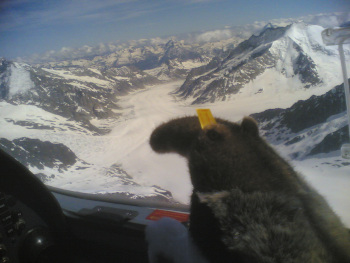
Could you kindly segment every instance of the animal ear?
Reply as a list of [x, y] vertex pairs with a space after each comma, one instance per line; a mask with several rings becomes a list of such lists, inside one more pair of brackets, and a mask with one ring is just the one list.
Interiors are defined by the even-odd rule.
[[259, 131], [257, 122], [252, 118], [250, 117], [244, 117], [241, 124], [241, 128], [243, 132], [243, 133], [252, 135], [253, 136], [259, 136]]

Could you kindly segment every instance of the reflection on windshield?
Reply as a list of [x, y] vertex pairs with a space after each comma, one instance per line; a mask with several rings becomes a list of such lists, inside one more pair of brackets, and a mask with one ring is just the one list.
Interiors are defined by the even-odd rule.
[[[0, 146], [25, 165], [46, 184], [63, 189], [87, 193], [171, 203], [189, 203], [191, 187], [186, 160], [176, 155], [159, 155], [153, 152], [148, 143], [151, 132], [160, 124], [173, 118], [197, 114], [195, 108], [210, 108], [214, 116], [238, 122], [244, 116], [251, 115], [259, 122], [260, 132], [275, 148], [312, 182], [315, 187], [328, 197], [331, 204], [350, 226], [349, 203], [346, 192], [349, 187], [350, 161], [340, 158], [340, 149], [342, 144], [349, 141], [344, 92], [337, 47], [323, 45], [321, 34], [324, 24], [281, 21], [254, 28], [245, 27], [245, 34], [239, 34], [243, 28], [230, 28], [230, 36], [224, 39], [204, 38], [205, 33], [189, 38], [174, 37], [165, 39], [132, 41], [119, 45], [110, 46], [108, 52], [88, 57], [75, 55], [71, 57], [26, 63], [0, 59]], [[349, 60], [350, 48], [345, 45], [346, 60]]]

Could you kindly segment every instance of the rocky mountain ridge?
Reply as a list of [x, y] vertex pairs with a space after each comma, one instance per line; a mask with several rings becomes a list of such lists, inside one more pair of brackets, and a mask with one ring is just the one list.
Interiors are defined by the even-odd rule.
[[[323, 28], [319, 26], [311, 26], [301, 22], [283, 27], [278, 27], [269, 25], [259, 34], [253, 35], [248, 39], [242, 42], [230, 52], [226, 58], [211, 67], [203, 66], [200, 70], [195, 69], [189, 74], [184, 83], [177, 92], [178, 96], [195, 104], [227, 100], [236, 94], [244, 92], [243, 88], [253, 84], [256, 88], [261, 83], [261, 87], [251, 92], [259, 93], [267, 91], [266, 83], [271, 83], [271, 78], [275, 78], [275, 83], [282, 83], [289, 87], [295, 91], [325, 85], [332, 87], [336, 84], [328, 80], [327, 68], [336, 60], [336, 52], [333, 47], [325, 47], [322, 42], [320, 35]], [[280, 91], [285, 87], [279, 87]], [[273, 87], [269, 89], [278, 89]]]
[[41, 67], [50, 68], [76, 67], [93, 68], [103, 71], [114, 68], [128, 67], [138, 71], [142, 71], [160, 80], [168, 80], [184, 78], [192, 68], [208, 63], [215, 54], [208, 48], [198, 48], [200, 47], [187, 44], [182, 41], [171, 40], [164, 43], [155, 43], [143, 42], [120, 46], [117, 50], [108, 53], [104, 55], [98, 55], [90, 57], [85, 57], [77, 59], [67, 59], [62, 61], [41, 63], [36, 65]]
[[340, 150], [342, 144], [350, 142], [346, 112], [346, 107], [344, 89], [344, 85], [342, 84], [335, 87], [323, 95], [318, 96], [314, 95], [306, 100], [300, 100], [287, 109], [270, 109], [260, 113], [250, 115], [259, 122], [259, 127], [263, 136], [274, 145], [286, 152], [289, 158], [301, 160], [319, 154], [325, 154]]
[[139, 70], [128, 67], [113, 68], [103, 71], [91, 68], [74, 67], [54, 68], [48, 68], [32, 66], [26, 64], [8, 61], [4, 59], [0, 59], [0, 99], [16, 105], [34, 105], [47, 111], [75, 121], [84, 127], [96, 133], [102, 133], [107, 132], [93, 125], [90, 121], [93, 119], [115, 119], [118, 115], [117, 97], [132, 91], [144, 88], [148, 85], [159, 83], [159, 80]]

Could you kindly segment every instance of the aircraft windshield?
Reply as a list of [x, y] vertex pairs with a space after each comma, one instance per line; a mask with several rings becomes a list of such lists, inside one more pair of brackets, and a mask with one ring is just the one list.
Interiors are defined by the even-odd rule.
[[[160, 124], [176, 117], [196, 115], [196, 108], [209, 108], [215, 117], [237, 122], [249, 115], [258, 121], [261, 134], [299, 171], [324, 195], [349, 228], [350, 226], [350, 199], [348, 193], [350, 186], [350, 160], [341, 158], [340, 147], [349, 141], [345, 99], [338, 47], [324, 44], [321, 34], [326, 28], [332, 28], [350, 20], [350, 11], [345, 2], [333, 3], [296, 1], [282, 2], [277, 6], [271, 1], [179, 1], [51, 1], [28, 0], [24, 1], [5, 1], [0, 7], [0, 148], [5, 150], [26, 166], [47, 185], [71, 191], [112, 197], [116, 200], [143, 200], [168, 204], [188, 204], [192, 188], [186, 160], [175, 154], [160, 155], [152, 151], [149, 145], [150, 133]], [[343, 45], [347, 65], [350, 58], [350, 44]]]

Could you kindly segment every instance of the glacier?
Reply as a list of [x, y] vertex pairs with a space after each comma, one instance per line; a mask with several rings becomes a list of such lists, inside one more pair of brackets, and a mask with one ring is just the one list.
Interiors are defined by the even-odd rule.
[[[43, 115], [49, 116], [48, 113], [34, 113], [41, 110], [32, 105], [32, 111], [20, 109], [27, 106], [1, 103], [3, 116], [0, 128], [0, 134], [15, 138], [22, 137], [37, 138], [63, 144], [70, 148], [85, 163], [79, 162], [63, 173], [46, 167], [43, 171], [32, 167], [32, 171], [56, 175], [46, 183], [52, 186], [69, 190], [97, 194], [112, 194], [118, 192], [128, 192], [133, 197], [156, 194], [157, 189], [151, 186], [156, 185], [171, 192], [174, 199], [178, 202], [188, 204], [192, 190], [186, 160], [175, 154], [159, 155], [153, 152], [148, 143], [149, 137], [153, 129], [158, 125], [172, 118], [189, 115], [194, 115], [197, 106], [185, 104], [171, 93], [181, 85], [182, 81], [150, 86], [143, 90], [136, 91], [120, 98], [121, 115], [109, 134], [101, 136], [96, 136], [83, 129], [80, 134], [68, 130], [57, 129], [68, 121], [63, 118], [59, 121], [55, 119], [55, 130], [34, 130], [24, 127], [19, 128], [12, 123], [5, 121], [5, 117], [19, 120], [41, 119]], [[283, 146], [276, 145], [278, 151], [287, 159], [324, 195], [344, 221], [346, 225], [350, 227], [350, 200], [346, 190], [350, 187], [350, 165], [342, 165], [341, 157], [339, 152], [333, 152], [329, 155], [312, 157], [304, 160], [291, 160]], [[229, 103], [225, 102], [209, 103], [200, 106], [212, 110], [214, 116], [234, 121], [238, 121], [244, 116], [267, 109], [274, 105], [278, 105], [285, 108], [290, 106], [291, 101], [299, 100], [300, 94], [294, 94], [285, 94], [284, 98], [277, 96], [263, 96], [258, 101], [250, 96]], [[108, 171], [112, 165], [116, 165], [128, 173], [137, 184], [124, 184], [123, 178], [111, 176]], [[343, 115], [331, 120], [343, 126]], [[307, 144], [314, 143], [312, 136]], [[15, 130], [16, 134], [9, 135], [11, 130]], [[332, 125], [321, 129], [335, 128]]]
[[[0, 136], [10, 150], [27, 151], [23, 146], [34, 141], [40, 141], [40, 146], [51, 145], [63, 154], [74, 152], [75, 161], [64, 166], [60, 162], [64, 156], [45, 166], [32, 164], [28, 167], [48, 185], [68, 190], [94, 194], [100, 194], [137, 199], [148, 197], [161, 197], [165, 201], [188, 204], [192, 190], [186, 160], [174, 154], [160, 155], [154, 153], [148, 145], [149, 136], [154, 128], [161, 123], [180, 116], [195, 115], [195, 108], [210, 108], [214, 116], [238, 122], [244, 116], [277, 108], [285, 110], [301, 100], [307, 100], [313, 96], [323, 95], [341, 82], [340, 66], [337, 51], [332, 47], [325, 48], [320, 39], [321, 26], [296, 23], [283, 30], [270, 25], [264, 28], [271, 35], [255, 34], [250, 41], [255, 47], [246, 49], [242, 43], [241, 52], [232, 51], [239, 43], [237, 39], [226, 39], [222, 42], [207, 43], [193, 50], [188, 43], [172, 41], [142, 48], [140, 44], [122, 47], [116, 51], [89, 59], [84, 58], [45, 63], [38, 65], [27, 65], [15, 62], [4, 63], [0, 70], [0, 95], [9, 95], [0, 98]], [[293, 133], [285, 133], [280, 140], [272, 140], [279, 136], [281, 131], [276, 128], [272, 137], [263, 133], [280, 153], [326, 197], [347, 226], [350, 226], [350, 199], [347, 193], [350, 186], [350, 163], [341, 159], [339, 150], [313, 155], [308, 155], [314, 145], [319, 145], [328, 135], [345, 127], [344, 113], [338, 113], [328, 117], [326, 121]], [[185, 88], [184, 83], [200, 83], [200, 87], [217, 94], [221, 91], [225, 99], [202, 100], [201, 104], [193, 105], [193, 97], [182, 98], [175, 92]], [[226, 76], [229, 83], [243, 83], [236, 94], [225, 88], [215, 92], [215, 80]], [[298, 60], [306, 61], [309, 68], [304, 69]], [[304, 72], [311, 72], [314, 78], [309, 80]], [[198, 89], [194, 94], [199, 96], [202, 90]], [[215, 52], [218, 47], [226, 51]], [[232, 69], [237, 70], [232, 79]], [[299, 153], [299, 158], [295, 158], [295, 153]], [[252, 59], [249, 63], [240, 63]]]

